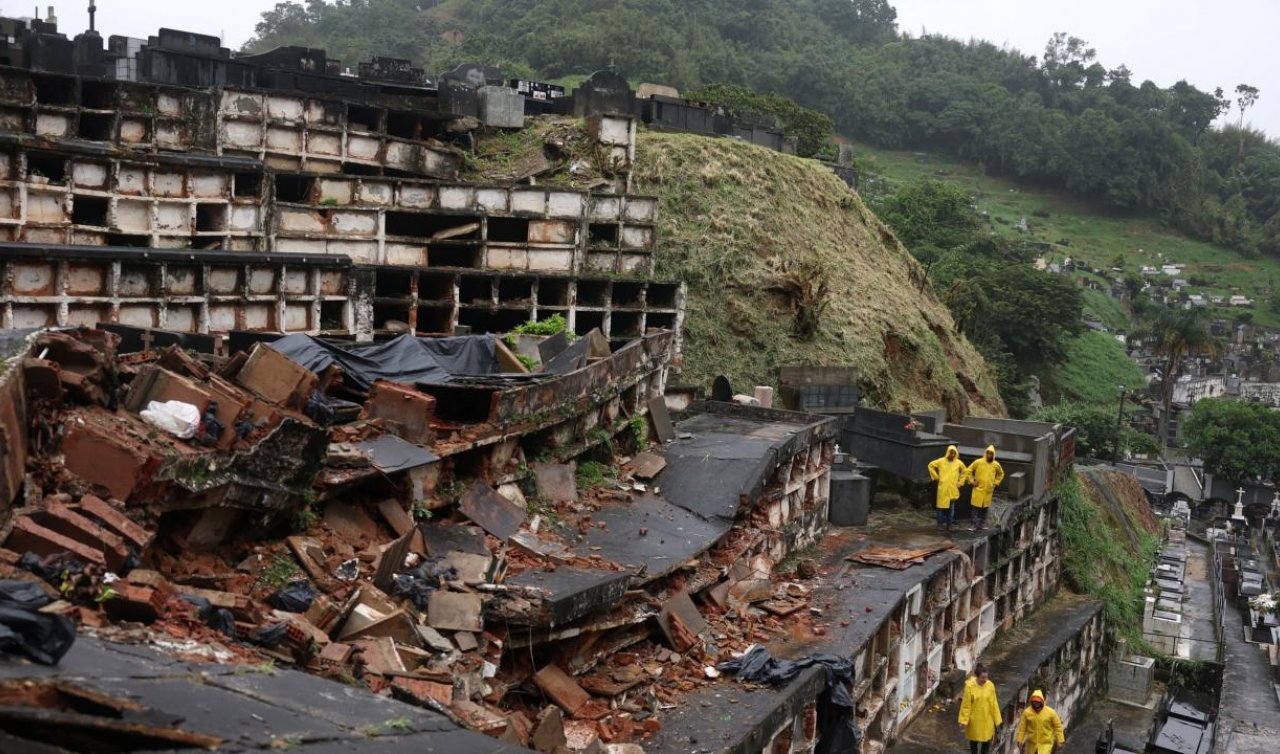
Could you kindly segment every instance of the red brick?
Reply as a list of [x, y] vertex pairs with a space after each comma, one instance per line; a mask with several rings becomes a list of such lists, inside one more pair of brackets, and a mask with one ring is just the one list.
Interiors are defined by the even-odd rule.
[[103, 608], [113, 620], [132, 621], [146, 623], [154, 622], [164, 610], [165, 601], [159, 591], [146, 587], [117, 582], [110, 587], [116, 592], [115, 596], [103, 602]]
[[427, 680], [404, 677], [396, 677], [393, 682], [393, 686], [406, 693], [416, 701], [423, 704], [426, 700], [433, 700], [447, 708], [453, 704], [453, 689], [451, 685]]
[[79, 504], [81, 511], [95, 518], [101, 522], [109, 529], [129, 540], [141, 551], [145, 550], [154, 538], [154, 533], [145, 529], [104, 501], [94, 495], [86, 495], [80, 500]]
[[150, 459], [137, 449], [127, 445], [94, 426], [72, 422], [62, 445], [66, 468], [89, 483], [106, 489], [112, 497], [126, 501], [145, 476]]
[[422, 393], [409, 386], [381, 380], [372, 385], [369, 398], [366, 402], [363, 411], [365, 418], [382, 420], [395, 423], [403, 439], [420, 444], [431, 444], [436, 436], [429, 423], [433, 417], [436, 401], [434, 397]]
[[22, 363], [28, 393], [39, 399], [58, 401], [62, 398], [62, 387], [59, 375], [59, 368], [57, 364], [48, 360], [33, 358], [25, 358]]
[[570, 715], [574, 714], [590, 701], [590, 697], [575, 681], [556, 665], [549, 664], [533, 676], [534, 683], [558, 706]]
[[318, 385], [318, 377], [304, 367], [262, 343], [255, 347], [236, 377], [237, 383], [270, 402], [293, 408], [301, 408]]
[[129, 549], [122, 537], [110, 531], [100, 524], [81, 515], [64, 504], [55, 502], [48, 505], [45, 510], [37, 514], [38, 521], [46, 527], [102, 552], [109, 568], [118, 570], [129, 557]]
[[16, 521], [6, 542], [5, 547], [16, 552], [33, 552], [42, 557], [46, 557], [64, 552], [69, 552], [87, 562], [105, 566], [105, 559], [102, 552], [45, 527], [26, 517], [20, 517]]
[[355, 649], [352, 645], [338, 642], [334, 642], [325, 646], [320, 653], [319, 657], [322, 662], [331, 663], [337, 665], [344, 665], [349, 661]]

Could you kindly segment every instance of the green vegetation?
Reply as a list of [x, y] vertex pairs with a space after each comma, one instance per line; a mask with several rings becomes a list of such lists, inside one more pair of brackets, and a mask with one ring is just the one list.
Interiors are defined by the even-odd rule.
[[960, 328], [996, 369], [1007, 406], [1014, 416], [1026, 416], [1028, 376], [1062, 363], [1067, 355], [1067, 343], [1081, 328], [1082, 298], [1078, 287], [1035, 268], [1036, 251], [1027, 244], [1011, 239], [994, 238], [981, 231], [981, 224], [963, 189], [945, 182], [927, 179], [914, 182], [881, 199], [883, 217], [925, 268], [925, 274], [946, 303]]
[[[1087, 403], [1058, 403], [1042, 408], [1031, 417], [1036, 420], [1073, 426], [1077, 429], [1076, 444], [1076, 454], [1078, 458], [1093, 457], [1109, 460], [1116, 450], [1118, 405], [1108, 408], [1101, 404]], [[1122, 459], [1126, 452], [1132, 453], [1155, 454], [1161, 449], [1155, 438], [1150, 435], [1140, 432], [1125, 424], [1119, 427], [1119, 452]], [[1118, 394], [1114, 400], [1118, 404]]]
[[634, 439], [637, 450], [643, 449], [647, 445], [649, 434], [649, 425], [647, 417], [643, 415], [638, 415], [633, 417], [627, 422]]
[[576, 482], [579, 489], [590, 489], [604, 486], [606, 482], [615, 481], [618, 477], [618, 469], [608, 464], [595, 461], [585, 461], [578, 464], [575, 473]]
[[1060, 364], [1048, 372], [1042, 383], [1042, 392], [1047, 402], [1071, 402], [1109, 409], [1113, 418], [1119, 399], [1117, 386], [1123, 385], [1132, 390], [1146, 386], [1146, 380], [1141, 368], [1127, 356], [1124, 345], [1107, 333], [1088, 330], [1069, 339], [1066, 344], [1066, 356]]
[[1220, 398], [1216, 399], [1203, 399], [1195, 403], [1191, 418], [1183, 428], [1191, 452], [1204, 460], [1206, 469], [1229, 478], [1234, 485], [1256, 477], [1266, 480], [1274, 480], [1280, 477], [1280, 415], [1263, 404], [1247, 403], [1237, 400]]
[[270, 562], [259, 576], [260, 582], [274, 589], [278, 589], [286, 585], [300, 575], [301, 571], [293, 557], [286, 553], [278, 553]]
[[755, 122], [773, 120], [777, 127], [797, 138], [797, 154], [807, 157], [827, 152], [824, 156], [832, 157], [834, 124], [830, 116], [798, 105], [792, 100], [779, 94], [759, 94], [747, 87], [722, 84], [714, 84], [684, 94], [691, 99], [725, 106], [737, 117]]
[[1133, 644], [1140, 646], [1144, 587], [1159, 541], [1151, 529], [1137, 521], [1134, 512], [1121, 503], [1120, 510], [1105, 501], [1106, 495], [1085, 483], [1076, 474], [1069, 474], [1054, 488], [1060, 504], [1065, 578], [1073, 590], [1102, 600], [1108, 624]]
[[554, 314], [542, 320], [524, 322], [513, 329], [511, 333], [530, 335], [549, 336], [564, 332], [567, 326], [564, 316], [560, 314]]

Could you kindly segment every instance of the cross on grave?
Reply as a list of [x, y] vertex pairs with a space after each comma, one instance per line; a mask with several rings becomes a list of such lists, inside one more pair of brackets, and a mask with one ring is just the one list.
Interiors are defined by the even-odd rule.
[[154, 336], [151, 330], [147, 329], [141, 334], [142, 350], [144, 352], [150, 351], [154, 340]]
[[1272, 518], [1280, 518], [1280, 490], [1275, 492], [1271, 505], [1270, 516]]

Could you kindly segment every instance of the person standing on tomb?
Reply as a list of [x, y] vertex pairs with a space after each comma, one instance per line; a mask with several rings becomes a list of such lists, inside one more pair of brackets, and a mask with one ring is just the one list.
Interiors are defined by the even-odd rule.
[[966, 680], [958, 720], [970, 745], [970, 754], [988, 754], [993, 740], [996, 728], [1003, 723], [994, 683], [990, 681], [988, 669], [980, 663], [975, 666], [973, 675]]
[[1061, 750], [1065, 742], [1063, 726], [1057, 712], [1046, 705], [1044, 693], [1040, 690], [1035, 690], [1030, 697], [1030, 705], [1023, 712], [1016, 734], [1016, 741], [1022, 754], [1051, 754]]
[[959, 457], [958, 448], [954, 445], [949, 445], [944, 456], [928, 463], [928, 469], [931, 479], [937, 482], [936, 505], [937, 528], [950, 532], [954, 516], [953, 502], [960, 497], [960, 488], [967, 478], [966, 467]]
[[989, 445], [986, 449], [983, 457], [976, 460], [966, 469], [966, 476], [973, 486], [971, 498], [971, 516], [972, 530], [976, 531], [985, 528], [987, 515], [991, 504], [994, 491], [1003, 481], [1005, 473], [1001, 465], [995, 458], [996, 452], [993, 445]]

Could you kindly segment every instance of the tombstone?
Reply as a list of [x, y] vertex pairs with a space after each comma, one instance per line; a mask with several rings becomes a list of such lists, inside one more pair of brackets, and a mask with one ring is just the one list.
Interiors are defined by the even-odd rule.
[[839, 144], [838, 149], [837, 164], [843, 167], [852, 167], [854, 153], [852, 144]]
[[634, 114], [635, 102], [633, 93], [626, 79], [620, 75], [608, 70], [602, 70], [596, 72], [573, 93], [573, 114], [577, 117], [587, 117], [593, 115], [617, 115], [630, 116]]
[[722, 402], [728, 402], [732, 401], [734, 393], [729, 379], [724, 374], [716, 377], [713, 383], [711, 397], [711, 401]]

